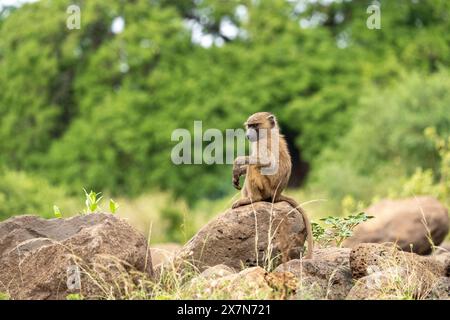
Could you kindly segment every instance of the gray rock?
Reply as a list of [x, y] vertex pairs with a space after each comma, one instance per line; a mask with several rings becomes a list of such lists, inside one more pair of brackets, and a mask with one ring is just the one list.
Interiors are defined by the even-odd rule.
[[350, 266], [353, 278], [358, 279], [367, 276], [372, 272], [386, 270], [399, 266], [406, 268], [412, 272], [428, 272], [431, 274], [438, 276], [445, 276], [447, 272], [444, 260], [445, 257], [437, 258], [433, 256], [422, 256], [400, 250], [395, 244], [391, 243], [378, 244], [376, 243], [363, 243], [352, 249], [350, 255]]
[[351, 289], [346, 299], [349, 300], [391, 300], [418, 299], [422, 300], [427, 299], [448, 299], [450, 290], [450, 278], [437, 276], [431, 273], [427, 269], [423, 270], [412, 268], [408, 268], [411, 266], [403, 266], [399, 264], [383, 270], [373, 272], [359, 279]]
[[[107, 292], [112, 295], [121, 295], [117, 290], [126, 290], [133, 285], [133, 275], [135, 271], [150, 277], [152, 273], [151, 255], [147, 247], [147, 242], [145, 238], [123, 220], [113, 215], [100, 213], [86, 215], [65, 219], [53, 219], [47, 220], [34, 216], [20, 216], [8, 219], [0, 224], [0, 291], [9, 293], [13, 299], [64, 299], [70, 293], [78, 293], [87, 298], [94, 298], [102, 296]], [[76, 285], [72, 287], [68, 281], [75, 274], [74, 280], [79, 276], [81, 288]], [[116, 284], [123, 285], [117, 288]], [[73, 274], [73, 270], [79, 270]]]
[[217, 265], [212, 267], [211, 267], [203, 271], [200, 275], [203, 279], [215, 279], [235, 274], [235, 270], [225, 265]]
[[350, 249], [346, 248], [325, 248], [321, 249], [315, 249], [313, 259], [295, 259], [276, 267], [275, 272], [291, 272], [298, 278], [300, 285], [297, 291], [297, 298], [302, 299], [329, 299], [334, 300], [345, 299], [353, 284], [352, 274], [351, 274], [349, 261]]
[[224, 264], [239, 271], [244, 267], [268, 265], [269, 261], [276, 267], [281, 261], [281, 254], [287, 260], [300, 257], [306, 237], [306, 230], [302, 216], [288, 204], [284, 202], [280, 202], [273, 205], [267, 202], [259, 202], [246, 206], [235, 209], [231, 209], [222, 214], [202, 228], [182, 249], [178, 257], [183, 260], [189, 260], [193, 264], [201, 269], [220, 264]]
[[432, 249], [429, 239], [430, 235], [434, 245], [440, 245], [445, 238], [449, 230], [449, 223], [448, 210], [439, 201], [432, 197], [428, 196], [423, 196], [419, 197], [397, 200], [384, 200], [372, 206], [366, 210], [367, 214], [375, 216], [375, 218], [361, 224], [355, 228], [353, 236], [343, 243], [348, 247], [353, 247], [361, 243], [375, 243], [394, 242], [403, 250], [408, 251], [412, 251], [419, 254], [429, 254]]
[[429, 299], [436, 300], [450, 300], [450, 278], [448, 277], [440, 277], [433, 287], [431, 292], [427, 298]]

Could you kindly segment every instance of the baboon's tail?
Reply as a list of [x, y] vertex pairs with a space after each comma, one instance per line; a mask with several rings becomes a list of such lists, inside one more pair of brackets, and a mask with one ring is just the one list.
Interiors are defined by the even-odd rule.
[[276, 202], [283, 201], [285, 201], [289, 203], [292, 207], [296, 208], [298, 212], [302, 215], [305, 225], [307, 233], [307, 237], [308, 249], [307, 253], [305, 257], [307, 259], [311, 259], [313, 255], [313, 246], [314, 248], [312, 229], [310, 221], [304, 209], [292, 198], [283, 195], [279, 195]]

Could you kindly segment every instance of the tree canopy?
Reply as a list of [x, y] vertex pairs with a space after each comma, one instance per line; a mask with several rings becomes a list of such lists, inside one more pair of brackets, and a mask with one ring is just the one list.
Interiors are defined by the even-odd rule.
[[[380, 130], [384, 125], [383, 117], [387, 116], [390, 130], [406, 120], [414, 128], [414, 110], [426, 104], [438, 112], [433, 120], [443, 132], [450, 133], [450, 119], [441, 115], [450, 114], [444, 87], [449, 83], [440, 79], [442, 87], [432, 92], [435, 103], [427, 98], [427, 92], [413, 96], [423, 88], [422, 79], [449, 68], [450, 62], [450, 3], [444, 0], [428, 1], [381, 1], [381, 29], [367, 29], [368, 7], [373, 1], [242, 1], [182, 0], [88, 1], [43, 0], [14, 9], [4, 8], [0, 20], [0, 164], [13, 170], [24, 170], [37, 174], [73, 192], [85, 187], [132, 195], [153, 189], [164, 189], [191, 202], [203, 197], [219, 197], [231, 192], [228, 166], [219, 165], [173, 165], [170, 159], [170, 152], [175, 143], [169, 138], [175, 128], [193, 129], [193, 120], [202, 120], [204, 128], [239, 128], [250, 113], [268, 110], [276, 114], [287, 138], [297, 166], [304, 162], [301, 178], [318, 176], [330, 149], [342, 149], [340, 157], [355, 157], [353, 150], [343, 147], [342, 136], [349, 143], [368, 144], [361, 159], [366, 167], [378, 157], [389, 160], [388, 149], [401, 144], [400, 153], [407, 157], [411, 148], [416, 146], [413, 136], [406, 141], [392, 141], [384, 151], [370, 149], [384, 141], [367, 141], [365, 129]], [[415, 79], [406, 93], [411, 99], [392, 97], [388, 105], [379, 94], [412, 74]], [[67, 6], [78, 4], [81, 10], [81, 29], [69, 30], [66, 26]], [[409, 163], [424, 163], [431, 166], [424, 148]], [[110, 26], [119, 16], [124, 22], [124, 30], [114, 31]], [[403, 104], [410, 110], [411, 118], [402, 119]], [[409, 131], [398, 130], [393, 139], [404, 137]], [[367, 96], [374, 98], [368, 104]]]

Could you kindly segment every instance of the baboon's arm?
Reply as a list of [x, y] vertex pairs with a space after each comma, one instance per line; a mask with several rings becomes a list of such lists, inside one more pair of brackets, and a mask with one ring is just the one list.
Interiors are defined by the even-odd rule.
[[269, 157], [263, 156], [256, 156], [250, 155], [252, 156], [240, 156], [235, 159], [234, 164], [235, 166], [240, 165], [254, 165], [258, 167], [267, 167], [271, 165], [271, 160]]
[[266, 167], [270, 166], [270, 160], [268, 157], [246, 156], [240, 156], [235, 159], [233, 166], [233, 175], [232, 182], [234, 187], [238, 190], [242, 189], [239, 184], [239, 177], [247, 173], [248, 165], [254, 165], [259, 168]]
[[233, 166], [233, 175], [232, 182], [234, 187], [238, 190], [242, 189], [241, 188], [239, 181], [240, 176], [245, 175], [247, 171], [248, 165], [237, 165], [236, 162]]

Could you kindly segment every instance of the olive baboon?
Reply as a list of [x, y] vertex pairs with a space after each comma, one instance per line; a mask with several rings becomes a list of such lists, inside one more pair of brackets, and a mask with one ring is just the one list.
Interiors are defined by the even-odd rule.
[[232, 208], [235, 208], [260, 201], [265, 201], [276, 202], [285, 201], [298, 210], [303, 217], [307, 231], [308, 247], [308, 253], [305, 258], [312, 258], [313, 245], [312, 230], [310, 222], [305, 212], [294, 199], [281, 194], [286, 187], [290, 177], [292, 164], [286, 141], [280, 133], [276, 117], [272, 114], [268, 112], [259, 112], [250, 116], [244, 124], [247, 130], [246, 135], [252, 145], [252, 152], [250, 156], [240, 156], [235, 159], [233, 167], [233, 186], [240, 191], [239, 178], [241, 175], [245, 175], [245, 180], [240, 199], [233, 203]]

